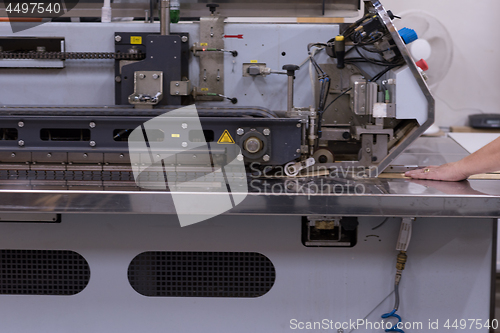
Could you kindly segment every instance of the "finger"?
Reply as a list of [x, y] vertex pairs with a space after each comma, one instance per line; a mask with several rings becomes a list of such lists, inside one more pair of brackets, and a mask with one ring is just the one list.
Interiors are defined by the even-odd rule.
[[426, 173], [425, 168], [421, 168], [423, 169], [417, 169], [409, 171], [408, 170], [405, 174], [405, 176], [409, 176], [410, 177], [416, 175], [423, 174], [421, 173]]

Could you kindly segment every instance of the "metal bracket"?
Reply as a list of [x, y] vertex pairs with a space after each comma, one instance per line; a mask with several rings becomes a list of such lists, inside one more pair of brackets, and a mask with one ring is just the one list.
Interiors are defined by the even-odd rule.
[[[200, 100], [215, 100], [222, 101], [223, 97], [213, 96], [203, 96], [207, 93], [224, 95], [224, 52], [199, 52], [200, 62], [200, 71], [199, 88], [198, 90], [201, 95], [196, 98]], [[224, 18], [217, 15], [209, 17], [202, 17], [200, 20], [200, 41], [199, 45], [208, 49], [224, 49], [224, 41], [223, 37], [224, 33]]]
[[289, 176], [297, 176], [300, 171], [309, 167], [315, 164], [316, 163], [314, 158], [308, 158], [307, 160], [294, 163], [293, 162], [289, 163], [285, 166], [285, 173]]
[[134, 71], [134, 93], [129, 96], [128, 100], [130, 104], [139, 105], [156, 105], [162, 100], [163, 96], [163, 71]]
[[187, 96], [191, 94], [193, 89], [190, 81], [188, 80], [186, 81], [171, 81], [170, 86], [170, 93], [171, 95], [182, 96]]

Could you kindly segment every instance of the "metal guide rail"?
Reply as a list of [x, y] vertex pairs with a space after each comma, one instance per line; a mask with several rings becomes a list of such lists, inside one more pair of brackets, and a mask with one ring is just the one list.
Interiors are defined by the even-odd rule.
[[[349, 216], [471, 217], [500, 218], [500, 181], [470, 181], [459, 184], [428, 181], [424, 182], [398, 179], [348, 181], [340, 179], [328, 181], [322, 178], [313, 180], [301, 179], [250, 179], [248, 196], [238, 205], [225, 214], [284, 215], [306, 215], [311, 214]], [[160, 191], [142, 190], [133, 187], [113, 186], [113, 181], [75, 180], [82, 184], [86, 182], [88, 186], [62, 186], [38, 186], [35, 179], [28, 181], [1, 181], [0, 186], [0, 211], [11, 212], [102, 213], [176, 214], [170, 191]], [[193, 202], [203, 199], [206, 195], [223, 197], [224, 193], [207, 193], [185, 192]], [[86, 178], [84, 174], [74, 173], [74, 177]], [[233, 197], [244, 195], [233, 191]], [[185, 194], [177, 191], [176, 196]]]

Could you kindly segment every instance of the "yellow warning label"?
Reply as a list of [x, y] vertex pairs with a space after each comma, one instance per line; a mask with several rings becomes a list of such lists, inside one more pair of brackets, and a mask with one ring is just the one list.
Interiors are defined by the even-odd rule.
[[200, 46], [208, 46], [208, 43], [200, 43]]
[[180, 134], [171, 134], [171, 137], [174, 138], [179, 138], [180, 136]]
[[201, 88], [201, 91], [205, 91], [205, 92], [210, 90], [207, 88]]
[[250, 60], [250, 63], [258, 63], [258, 60]]
[[140, 36], [131, 36], [130, 39], [130, 43], [133, 44], [142, 44], [142, 37]]
[[219, 144], [235, 144], [235, 142], [228, 131], [229, 130], [225, 130], [221, 136], [218, 141]]

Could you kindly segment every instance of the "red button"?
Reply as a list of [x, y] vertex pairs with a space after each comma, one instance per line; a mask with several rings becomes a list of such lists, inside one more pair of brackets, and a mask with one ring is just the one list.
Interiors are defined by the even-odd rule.
[[430, 68], [429, 67], [427, 63], [424, 59], [422, 59], [418, 61], [417, 60], [416, 65], [424, 71], [426, 71]]

